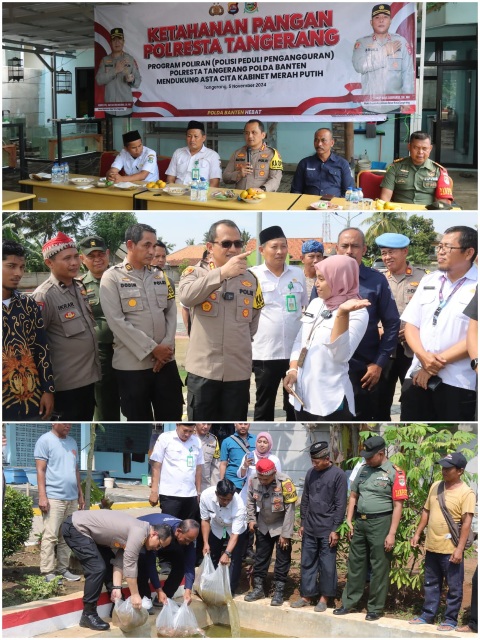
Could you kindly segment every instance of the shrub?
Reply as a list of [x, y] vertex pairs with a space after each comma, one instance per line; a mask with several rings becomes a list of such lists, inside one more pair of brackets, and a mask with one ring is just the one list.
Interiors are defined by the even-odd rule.
[[2, 530], [2, 560], [11, 555], [21, 548], [28, 539], [33, 525], [33, 512], [32, 507], [33, 503], [31, 498], [24, 495], [11, 487], [7, 487], [3, 507]]
[[15, 590], [15, 595], [25, 602], [30, 602], [42, 599], [46, 599], [58, 595], [62, 589], [61, 580], [61, 576], [57, 576], [50, 582], [46, 582], [44, 575], [26, 575], [21, 584], [21, 588]]

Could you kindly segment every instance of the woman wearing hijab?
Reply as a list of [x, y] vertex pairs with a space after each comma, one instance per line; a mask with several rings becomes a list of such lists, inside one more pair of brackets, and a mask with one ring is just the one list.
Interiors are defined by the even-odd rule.
[[309, 305], [302, 319], [302, 327], [297, 336], [290, 359], [290, 367], [284, 380], [284, 386], [292, 396], [297, 420], [313, 422], [324, 420], [334, 421], [354, 418], [355, 412], [353, 390], [348, 374], [348, 362], [364, 335], [368, 324], [368, 313], [365, 307], [370, 305], [369, 300], [359, 298], [359, 265], [351, 257], [336, 255], [316, 264], [317, 279], [315, 284], [318, 295]]
[[248, 484], [250, 479], [256, 472], [255, 466], [259, 460], [264, 458], [269, 459], [275, 464], [277, 471], [281, 473], [281, 464], [277, 456], [271, 453], [273, 442], [271, 435], [267, 432], [260, 432], [257, 436], [256, 442], [254, 450], [244, 456], [240, 465], [237, 471], [237, 477], [242, 478], [246, 478], [240, 495], [245, 504], [247, 500]]

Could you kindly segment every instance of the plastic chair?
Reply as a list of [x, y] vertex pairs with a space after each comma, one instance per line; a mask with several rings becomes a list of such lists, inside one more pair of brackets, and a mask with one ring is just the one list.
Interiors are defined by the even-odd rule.
[[158, 156], [157, 154], [157, 164], [159, 175], [159, 179], [165, 181], [166, 177], [166, 171], [170, 163], [171, 159], [171, 157], [163, 156]]
[[387, 171], [360, 171], [357, 176], [357, 187], [361, 187], [364, 198], [375, 199], [380, 197], [381, 190], [380, 185], [386, 172]]
[[372, 160], [370, 169], [373, 171], [382, 170], [386, 170], [387, 164], [386, 162], [373, 161]]
[[[99, 177], [105, 177], [106, 173], [110, 168], [118, 153], [117, 151], [106, 151], [101, 154], [100, 158]], [[125, 175], [122, 168], [121, 175]]]

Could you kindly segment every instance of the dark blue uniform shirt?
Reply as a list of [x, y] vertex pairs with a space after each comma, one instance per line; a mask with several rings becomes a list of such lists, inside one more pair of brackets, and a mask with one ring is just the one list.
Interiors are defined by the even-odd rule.
[[[195, 568], [196, 554], [195, 543], [184, 545], [180, 545], [173, 536], [172, 541], [170, 545], [158, 551], [146, 550], [144, 546], [141, 551], [146, 553], [147, 563], [150, 581], [156, 590], [161, 586], [156, 567], [156, 561], [157, 553], [167, 552], [171, 550], [179, 550], [184, 553], [185, 579], [185, 583], [184, 587], [187, 589], [192, 589], [195, 576]], [[139, 520], [147, 522], [151, 525], [166, 524], [171, 526], [174, 534], [182, 520], [167, 514], [159, 513], [155, 513], [136, 518]]]
[[[383, 368], [387, 362], [391, 353], [396, 350], [400, 325], [400, 319], [397, 307], [387, 280], [380, 272], [361, 264], [359, 278], [359, 293], [362, 299], [367, 299], [372, 303], [367, 309], [369, 316], [369, 320], [366, 332], [353, 356], [349, 362], [349, 371], [361, 371], [369, 364], [376, 364]], [[379, 338], [378, 322], [382, 323], [384, 334]], [[319, 296], [313, 286], [310, 301]]]
[[333, 153], [331, 153], [328, 159], [324, 162], [318, 158], [317, 154], [303, 159], [298, 163], [293, 179], [291, 187], [291, 193], [298, 193], [314, 195], [323, 195], [327, 194], [339, 197], [344, 197], [346, 190], [353, 185], [349, 164], [345, 159]]

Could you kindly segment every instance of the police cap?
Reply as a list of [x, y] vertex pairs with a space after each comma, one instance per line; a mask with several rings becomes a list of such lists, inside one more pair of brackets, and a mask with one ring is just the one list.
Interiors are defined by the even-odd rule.
[[372, 18], [377, 15], [382, 14], [382, 13], [390, 17], [391, 15], [391, 8], [389, 4], [378, 4], [380, 5], [375, 5], [372, 10]]
[[124, 39], [124, 35], [123, 28], [116, 27], [116, 28], [111, 29], [110, 34], [111, 39], [116, 38]]
[[410, 239], [406, 236], [402, 234], [396, 233], [385, 233], [375, 238], [375, 242], [379, 248], [383, 248], [400, 249], [408, 247], [410, 243]]

